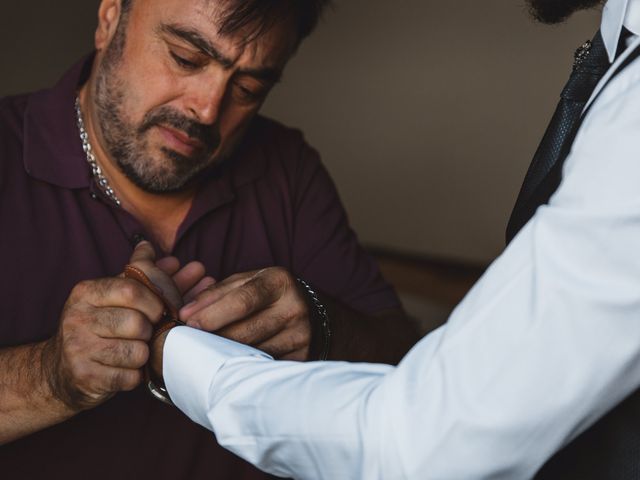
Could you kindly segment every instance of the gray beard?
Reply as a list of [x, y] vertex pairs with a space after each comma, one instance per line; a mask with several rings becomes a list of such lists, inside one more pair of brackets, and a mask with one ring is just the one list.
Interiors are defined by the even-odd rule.
[[[213, 127], [199, 124], [166, 107], [155, 113], [147, 116], [140, 126], [127, 121], [123, 109], [126, 102], [125, 87], [116, 74], [118, 67], [121, 63], [126, 40], [126, 31], [127, 18], [123, 18], [113, 39], [106, 51], [102, 62], [97, 69], [94, 97], [97, 121], [105, 144], [104, 148], [122, 172], [134, 185], [147, 192], [157, 194], [177, 192], [185, 190], [201, 173], [209, 168], [213, 162], [213, 153], [221, 141], [214, 133]], [[152, 126], [159, 123], [162, 118], [172, 126], [189, 133], [201, 140], [205, 148], [189, 157], [164, 148], [157, 152], [158, 159], [153, 157], [145, 136]]]

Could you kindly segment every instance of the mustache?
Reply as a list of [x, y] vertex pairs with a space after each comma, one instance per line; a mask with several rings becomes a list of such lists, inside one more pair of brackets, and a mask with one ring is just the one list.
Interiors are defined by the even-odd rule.
[[183, 132], [191, 138], [197, 140], [208, 150], [215, 150], [220, 142], [220, 136], [218, 130], [212, 125], [202, 124], [187, 117], [173, 109], [165, 106], [154, 110], [146, 114], [141, 125], [138, 129], [138, 134], [142, 135], [154, 126], [168, 126]]

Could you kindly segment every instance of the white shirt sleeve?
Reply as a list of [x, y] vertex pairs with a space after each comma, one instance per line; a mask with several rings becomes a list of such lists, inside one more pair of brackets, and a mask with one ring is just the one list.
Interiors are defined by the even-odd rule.
[[369, 364], [276, 362], [254, 349], [186, 328], [176, 328], [169, 334], [164, 351], [165, 378], [171, 398], [189, 417], [215, 433], [220, 444], [270, 473], [301, 479], [529, 479], [549, 457], [640, 385], [640, 62], [635, 62], [606, 88], [586, 118], [565, 166], [563, 183], [550, 202], [538, 212], [453, 313], [448, 323], [419, 342], [397, 367]]

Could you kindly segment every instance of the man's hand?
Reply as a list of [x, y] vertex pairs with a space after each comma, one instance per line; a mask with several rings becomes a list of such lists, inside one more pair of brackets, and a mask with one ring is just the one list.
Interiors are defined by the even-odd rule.
[[[158, 321], [165, 307], [154, 293], [136, 280], [121, 277], [81, 282], [72, 291], [61, 314], [58, 332], [52, 339], [42, 342], [0, 349], [0, 446], [66, 420], [83, 410], [97, 406], [121, 391], [134, 389], [142, 380], [141, 367], [147, 363], [149, 355], [148, 341], [151, 337], [154, 323]], [[141, 243], [135, 250], [130, 263], [144, 271], [162, 291], [163, 295], [182, 306], [182, 297], [192, 298], [216, 281], [210, 277], [204, 277], [204, 266], [195, 261], [181, 268], [178, 260], [171, 257], [155, 261], [155, 254], [150, 243]]]
[[[178, 291], [181, 298], [179, 306], [193, 301], [199, 293], [215, 284], [216, 281], [213, 277], [205, 275], [205, 268], [203, 264], [195, 261], [189, 263], [182, 267], [178, 259], [174, 257], [165, 257], [155, 262], [155, 266], [157, 267], [170, 277]], [[143, 271], [147, 272], [148, 265], [135, 264]]]
[[207, 288], [196, 296], [193, 302], [182, 308], [180, 312], [180, 318], [190, 326], [208, 331], [233, 340], [256, 347], [279, 359], [296, 360], [308, 360], [311, 337], [311, 328], [308, 307], [295, 279], [286, 269], [275, 267], [254, 272], [236, 274], [221, 282]]
[[[58, 333], [46, 345], [43, 351], [43, 364], [48, 369], [50, 387], [54, 395], [75, 412], [94, 407], [102, 403], [119, 391], [133, 390], [142, 380], [141, 369], [149, 360], [149, 348], [147, 344], [152, 335], [153, 325], [160, 320], [164, 307], [159, 299], [145, 286], [134, 280], [122, 278], [114, 278], [82, 282], [74, 288], [64, 308]], [[183, 295], [194, 296], [216, 281], [204, 275], [204, 267], [199, 262], [193, 262], [181, 268], [177, 259], [170, 257], [155, 262], [155, 253], [150, 243], [142, 242], [136, 247], [130, 260], [130, 264], [142, 270], [167, 299], [178, 308], [183, 305]]]
[[82, 282], [74, 288], [64, 307], [58, 332], [46, 345], [43, 351], [43, 368], [47, 369], [50, 388], [53, 395], [73, 411], [80, 411], [95, 407], [112, 397], [115, 393], [134, 389], [142, 380], [141, 368], [146, 364], [149, 356], [148, 342], [152, 334], [152, 324], [160, 320], [164, 307], [158, 298], [146, 287], [135, 281], [122, 278], [110, 278]]

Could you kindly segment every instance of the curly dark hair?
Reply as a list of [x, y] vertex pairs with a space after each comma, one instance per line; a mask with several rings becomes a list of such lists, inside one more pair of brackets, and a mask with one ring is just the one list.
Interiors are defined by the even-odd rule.
[[604, 0], [527, 0], [530, 12], [535, 19], [543, 23], [552, 24], [560, 23], [564, 21], [574, 13], [580, 10], [584, 10], [594, 8], [600, 6]]

